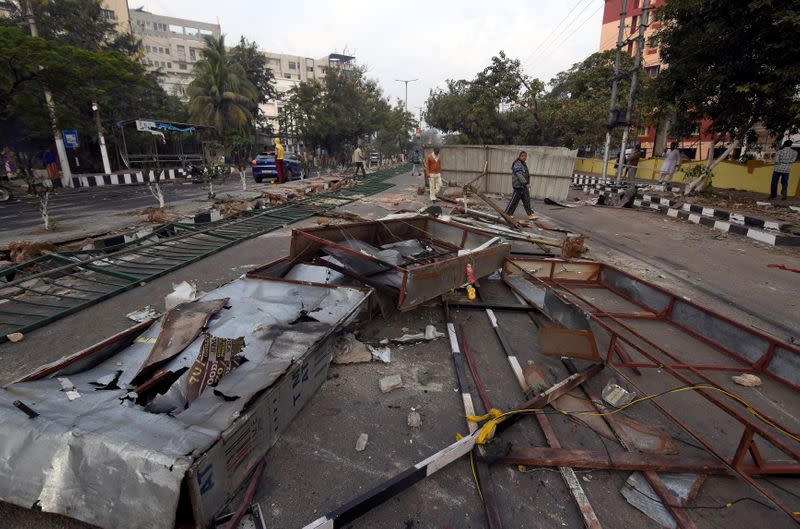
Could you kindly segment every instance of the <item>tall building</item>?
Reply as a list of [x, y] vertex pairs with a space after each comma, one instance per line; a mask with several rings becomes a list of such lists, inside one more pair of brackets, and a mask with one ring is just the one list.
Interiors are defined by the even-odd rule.
[[278, 98], [261, 105], [260, 109], [272, 126], [273, 130], [280, 133], [285, 139], [290, 150], [296, 150], [296, 144], [290, 132], [286, 130], [287, 126], [281, 123], [279, 117], [284, 104], [285, 93], [301, 83], [316, 80], [322, 81], [327, 73], [332, 68], [337, 68], [345, 70], [352, 69], [355, 65], [355, 57], [336, 53], [332, 53], [318, 59], [301, 56], [268, 52], [263, 52], [267, 60], [267, 65], [274, 75]]
[[127, 0], [101, 0], [101, 4], [103, 11], [103, 15], [108, 19], [114, 21], [117, 27], [117, 32], [120, 33], [131, 32], [130, 19], [130, 14]]
[[160, 84], [169, 93], [184, 98], [187, 87], [193, 79], [192, 71], [195, 62], [201, 59], [201, 51], [204, 46], [204, 36], [220, 37], [221, 33], [220, 25], [153, 14], [141, 8], [130, 10], [130, 24], [134, 34], [141, 39], [144, 50], [143, 63], [151, 70], [159, 70], [164, 74], [160, 79]]

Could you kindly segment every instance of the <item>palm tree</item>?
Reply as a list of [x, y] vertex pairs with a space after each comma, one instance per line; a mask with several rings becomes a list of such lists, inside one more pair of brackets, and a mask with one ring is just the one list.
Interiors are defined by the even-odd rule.
[[195, 78], [186, 90], [189, 97], [188, 109], [191, 119], [196, 123], [214, 126], [221, 137], [232, 131], [241, 132], [252, 127], [253, 116], [250, 110], [255, 104], [258, 98], [257, 89], [248, 79], [242, 66], [229, 58], [223, 36], [218, 39], [207, 35], [205, 47], [202, 52], [203, 58], [195, 64], [194, 70]]

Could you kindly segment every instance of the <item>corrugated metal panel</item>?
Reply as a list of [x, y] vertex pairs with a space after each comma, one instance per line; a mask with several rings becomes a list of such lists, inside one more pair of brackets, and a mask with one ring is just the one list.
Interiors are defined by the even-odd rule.
[[[557, 200], [566, 199], [578, 152], [560, 147], [502, 145], [453, 145], [441, 147], [442, 173], [443, 179], [454, 185], [463, 185], [479, 176], [488, 161], [488, 175], [477, 184], [478, 189], [489, 193], [512, 194], [511, 177], [511, 166], [521, 150], [528, 152], [528, 165], [532, 178], [531, 195], [540, 199], [547, 197]], [[432, 151], [426, 148], [425, 155]]]

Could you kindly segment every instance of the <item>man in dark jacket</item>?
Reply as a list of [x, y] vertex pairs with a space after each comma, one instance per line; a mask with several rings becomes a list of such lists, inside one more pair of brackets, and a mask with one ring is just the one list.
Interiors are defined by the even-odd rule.
[[526, 212], [529, 220], [536, 220], [538, 217], [534, 215], [530, 203], [530, 196], [528, 187], [530, 182], [530, 175], [526, 164], [527, 154], [525, 151], [521, 151], [518, 158], [512, 165], [512, 180], [513, 194], [506, 211], [509, 215], [513, 215], [520, 201], [521, 201]]

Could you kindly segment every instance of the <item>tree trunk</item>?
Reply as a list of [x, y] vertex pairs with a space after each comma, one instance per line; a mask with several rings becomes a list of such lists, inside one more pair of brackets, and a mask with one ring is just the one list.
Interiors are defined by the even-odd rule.
[[148, 188], [151, 193], [154, 197], [158, 201], [160, 209], [163, 209], [165, 205], [165, 200], [162, 189], [159, 182], [155, 181], [154, 183], [149, 183]]
[[[731, 152], [737, 148], [739, 143], [739, 138], [746, 135], [749, 130], [750, 125], [745, 129], [744, 127], [732, 130], [739, 130], [743, 132], [737, 133], [736, 137], [721, 155], [715, 158], [713, 154], [716, 143], [725, 137], [730, 131], [723, 132], [709, 147], [710, 151], [709, 153], [707, 166], [708, 174], [720, 163], [729, 156]], [[685, 186], [684, 195], [689, 195], [701, 189], [705, 188], [705, 184], [707, 179], [707, 174], [697, 178]]]
[[246, 173], [244, 169], [240, 168], [239, 170], [240, 172], [240, 176], [242, 188], [243, 192], [247, 190], [247, 186]]
[[44, 224], [44, 230], [49, 231], [51, 227], [50, 222], [48, 207], [49, 203], [49, 191], [45, 189], [38, 197], [39, 202], [38, 207], [40, 214]]

